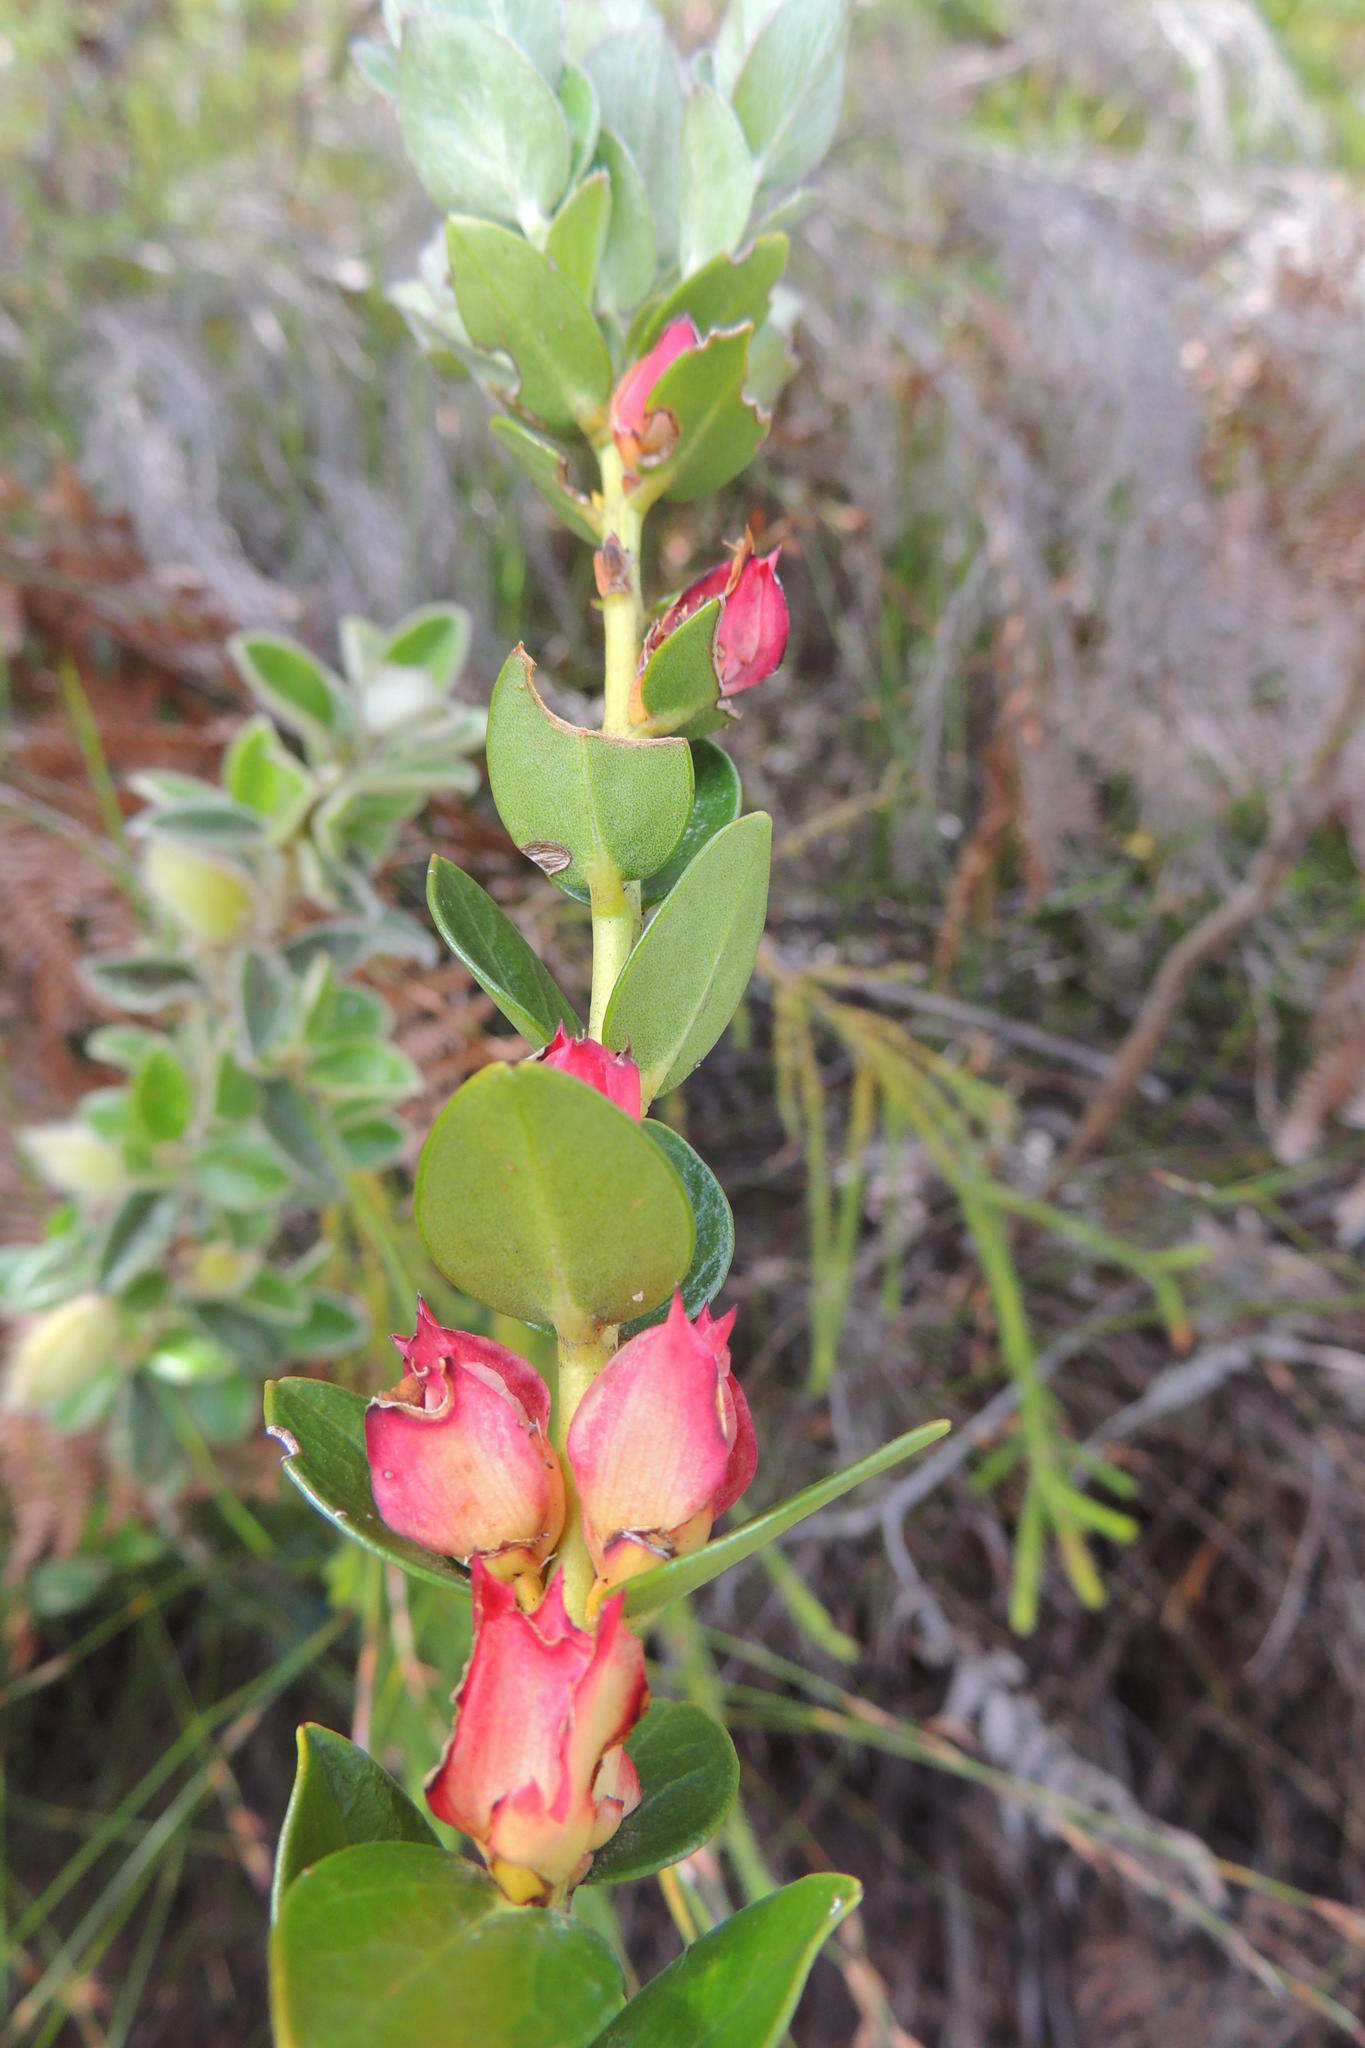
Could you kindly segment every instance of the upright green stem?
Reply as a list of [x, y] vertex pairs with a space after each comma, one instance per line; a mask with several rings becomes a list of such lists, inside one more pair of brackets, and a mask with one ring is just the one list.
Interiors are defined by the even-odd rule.
[[559, 1379], [552, 1426], [553, 1441], [559, 1456], [567, 1494], [565, 1529], [556, 1560], [562, 1573], [565, 1604], [570, 1617], [581, 1624], [585, 1620], [588, 1597], [596, 1574], [583, 1531], [580, 1507], [567, 1451], [568, 1429], [577, 1406], [611, 1353], [616, 1330], [610, 1329], [581, 1342], [559, 1337]]
[[[639, 661], [644, 621], [640, 574], [641, 513], [626, 490], [622, 462], [613, 442], [599, 451], [604, 544], [597, 559], [605, 638], [603, 730], [624, 737], [630, 730], [629, 700]], [[559, 1381], [553, 1423], [553, 1440], [560, 1455], [567, 1491], [565, 1530], [558, 1553], [567, 1609], [573, 1619], [583, 1622], [595, 1572], [583, 1531], [581, 1514], [566, 1453], [568, 1430], [577, 1406], [614, 1349], [615, 1330], [610, 1328], [587, 1340], [559, 1337]], [[605, 863], [590, 876], [593, 949], [589, 1033], [600, 1041], [610, 996], [641, 926], [639, 883], [625, 881], [614, 867]]]
[[[622, 462], [613, 442], [599, 450], [604, 543], [597, 558], [604, 629], [604, 732], [622, 737], [630, 732], [630, 696], [639, 662], [644, 626], [640, 557], [643, 517], [626, 488]], [[625, 881], [613, 867], [592, 876], [593, 970], [589, 1027], [591, 1035], [600, 1039], [609, 997], [640, 928], [641, 912], [639, 884]]]
[[621, 736], [630, 730], [629, 700], [638, 665], [644, 624], [640, 571], [640, 553], [643, 516], [625, 489], [622, 462], [613, 443], [599, 450], [604, 543], [601, 560], [620, 568], [602, 594], [605, 646], [604, 731]]
[[592, 979], [589, 1021], [589, 1036], [601, 1041], [607, 1005], [622, 968], [639, 932], [639, 887], [625, 883], [613, 867], [604, 876], [590, 880], [593, 944]]

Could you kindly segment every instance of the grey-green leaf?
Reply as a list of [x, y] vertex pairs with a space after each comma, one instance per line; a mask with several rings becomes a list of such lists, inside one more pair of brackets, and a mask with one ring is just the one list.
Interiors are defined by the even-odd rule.
[[821, 162], [834, 137], [843, 100], [848, 24], [847, 0], [782, 0], [755, 38], [733, 89], [734, 108], [759, 166], [761, 184], [770, 189], [796, 184]]
[[597, 88], [603, 126], [624, 141], [642, 177], [649, 200], [660, 258], [668, 262], [677, 248], [678, 170], [683, 111], [683, 91], [679, 63], [662, 21], [651, 11], [629, 28], [607, 37], [587, 53], [583, 61]]
[[678, 1083], [707, 1055], [729, 1022], [752, 973], [766, 910], [771, 845], [771, 819], [758, 811], [720, 830], [699, 852], [631, 950], [608, 1005], [603, 1026], [603, 1040], [614, 1049], [628, 1049], [640, 1067], [646, 1101]]
[[657, 241], [647, 193], [639, 169], [625, 143], [605, 129], [599, 138], [599, 154], [611, 180], [611, 209], [607, 240], [599, 268], [597, 284], [599, 300], [609, 309], [624, 314], [633, 310], [651, 289], [658, 262]]
[[246, 631], [229, 640], [229, 652], [246, 685], [278, 721], [321, 750], [351, 730], [352, 720], [344, 686], [339, 678], [305, 648], [284, 637]]
[[427, 12], [480, 21], [509, 37], [532, 61], [552, 87], [558, 82], [564, 54], [565, 28], [562, 0], [433, 0], [423, 0]]
[[610, 217], [611, 199], [609, 173], [601, 168], [572, 189], [555, 215], [546, 240], [545, 252], [587, 304], [591, 302], [598, 269], [606, 243]]
[[755, 169], [743, 129], [732, 107], [712, 87], [698, 86], [687, 103], [682, 124], [679, 217], [679, 268], [684, 279], [716, 256], [733, 252], [744, 235], [755, 193]]
[[129, 1011], [151, 1013], [201, 991], [202, 985], [194, 969], [174, 955], [137, 954], [92, 956], [82, 961], [79, 972], [97, 998]]
[[506, 914], [476, 882], [451, 861], [433, 855], [428, 871], [427, 898], [432, 917], [441, 936], [516, 1030], [535, 1048], [547, 1043], [561, 1024], [574, 1036], [582, 1031], [580, 1020], [537, 955]]
[[464, 663], [470, 642], [471, 623], [468, 611], [461, 605], [436, 603], [407, 615], [377, 649], [379, 665], [422, 668], [437, 691], [443, 693], [451, 687]]
[[596, 89], [591, 78], [577, 63], [571, 62], [565, 64], [559, 80], [558, 95], [571, 138], [572, 156], [570, 183], [574, 184], [581, 178], [594, 158], [600, 127], [600, 112]]
[[527, 226], [549, 218], [568, 183], [572, 151], [568, 126], [556, 96], [529, 57], [507, 35], [479, 20], [424, 13], [406, 23], [399, 67], [399, 116], [405, 146], [421, 182], [439, 208]]
[[142, 1189], [127, 1195], [113, 1218], [101, 1254], [98, 1277], [102, 1291], [115, 1295], [149, 1267], [160, 1261], [174, 1233], [180, 1213], [179, 1195]]

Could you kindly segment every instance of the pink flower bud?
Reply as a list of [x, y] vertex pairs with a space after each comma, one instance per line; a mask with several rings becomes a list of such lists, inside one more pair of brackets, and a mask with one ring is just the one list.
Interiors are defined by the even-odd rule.
[[689, 315], [666, 324], [654, 346], [626, 370], [615, 389], [610, 402], [609, 423], [627, 474], [661, 460], [672, 450], [678, 435], [678, 424], [666, 407], [651, 411], [648, 403], [655, 387], [675, 359], [699, 347], [700, 335]]
[[730, 563], [718, 565], [690, 585], [673, 604], [650, 635], [644, 658], [667, 636], [714, 597], [723, 600], [713, 649], [722, 696], [732, 696], [765, 679], [782, 661], [788, 640], [789, 618], [785, 597], [776, 570], [780, 549], [762, 557], [755, 555], [749, 532]]
[[666, 1321], [642, 1331], [619, 1350], [590, 1386], [572, 1418], [566, 1449], [578, 1491], [586, 1539], [598, 1573], [594, 1601], [613, 1585], [664, 1560], [695, 1551], [707, 1541], [713, 1522], [748, 1486], [756, 1466], [756, 1444], [747, 1401], [731, 1374], [728, 1342], [734, 1311], [715, 1322], [705, 1307], [693, 1325], [687, 1319], [680, 1292], [676, 1292]]
[[571, 1038], [560, 1025], [551, 1043], [536, 1056], [543, 1064], [569, 1074], [593, 1087], [638, 1123], [642, 1116], [641, 1080], [638, 1067], [626, 1053], [613, 1054], [591, 1037]]
[[473, 1575], [474, 1647], [457, 1695], [454, 1733], [426, 1788], [432, 1813], [472, 1837], [501, 1888], [519, 1904], [562, 1896], [586, 1875], [594, 1851], [613, 1835], [622, 1818], [640, 1802], [639, 1777], [621, 1745], [649, 1703], [642, 1644], [623, 1627], [621, 1597], [608, 1601], [592, 1631], [578, 1627], [567, 1618], [559, 1574], [533, 1613], [522, 1612], [513, 1593], [476, 1561]]
[[481, 1556], [496, 1578], [509, 1580], [538, 1570], [559, 1539], [565, 1516], [565, 1489], [558, 1458], [547, 1440], [551, 1396], [543, 1380], [525, 1361], [496, 1342], [439, 1325], [419, 1299], [416, 1332], [409, 1340], [394, 1338], [409, 1370], [396, 1390], [371, 1402], [365, 1416], [366, 1446], [376, 1507], [389, 1528], [437, 1552], [462, 1559]]

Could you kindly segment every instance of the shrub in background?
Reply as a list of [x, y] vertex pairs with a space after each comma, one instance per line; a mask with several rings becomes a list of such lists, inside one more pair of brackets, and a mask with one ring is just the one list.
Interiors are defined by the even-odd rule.
[[88, 1054], [126, 1078], [88, 1092], [70, 1119], [25, 1129], [19, 1141], [35, 1169], [62, 1199], [38, 1245], [6, 1249], [0, 1269], [0, 1306], [17, 1319], [3, 1390], [7, 1406], [42, 1411], [64, 1427], [106, 1426], [116, 1451], [147, 1480], [164, 1484], [182, 1469], [186, 1447], [241, 1439], [257, 1424], [261, 1375], [285, 1363], [350, 1352], [367, 1335], [362, 1305], [322, 1281], [333, 1251], [317, 1220], [357, 1171], [391, 1166], [405, 1141], [397, 1109], [420, 1079], [392, 1040], [389, 1008], [355, 973], [371, 957], [427, 957], [430, 935], [379, 897], [373, 879], [399, 828], [434, 791], [473, 791], [484, 714], [451, 698], [469, 643], [466, 613], [447, 604], [422, 610], [387, 633], [358, 618], [343, 622], [341, 675], [289, 640], [244, 633], [233, 643], [234, 662], [260, 707], [226, 747], [219, 783], [158, 769], [137, 775], [135, 892], [148, 934], [134, 952], [84, 962], [91, 993], [122, 1016], [91, 1033]]

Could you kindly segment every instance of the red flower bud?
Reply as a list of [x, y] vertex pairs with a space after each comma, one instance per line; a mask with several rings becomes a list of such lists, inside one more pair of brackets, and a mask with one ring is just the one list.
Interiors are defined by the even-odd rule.
[[693, 582], [672, 605], [650, 635], [644, 658], [667, 636], [713, 598], [721, 598], [722, 606], [714, 640], [714, 654], [722, 696], [731, 696], [765, 679], [780, 664], [786, 649], [789, 626], [788, 608], [776, 568], [780, 549], [761, 557], [755, 555], [748, 532], [731, 563], [718, 565]]
[[536, 1056], [541, 1062], [592, 1086], [638, 1123], [643, 1115], [639, 1067], [625, 1053], [613, 1054], [591, 1037], [571, 1038], [560, 1025], [551, 1043]]
[[511, 1589], [496, 1581], [477, 1560], [473, 1575], [474, 1648], [457, 1694], [454, 1733], [426, 1788], [432, 1813], [474, 1838], [495, 1879], [515, 1902], [543, 1901], [569, 1890], [587, 1873], [593, 1854], [640, 1801], [639, 1777], [621, 1745], [649, 1703], [642, 1644], [623, 1627], [621, 1597], [607, 1602], [593, 1631], [579, 1628], [567, 1618], [559, 1574], [533, 1613], [522, 1612]]
[[365, 1417], [366, 1446], [376, 1507], [389, 1528], [439, 1553], [463, 1559], [482, 1556], [499, 1580], [537, 1572], [558, 1541], [565, 1517], [565, 1490], [558, 1458], [547, 1440], [551, 1396], [543, 1380], [525, 1361], [496, 1342], [439, 1325], [419, 1299], [416, 1332], [409, 1340], [394, 1338], [409, 1370], [396, 1390], [371, 1402]]
[[572, 1418], [566, 1450], [578, 1490], [586, 1539], [598, 1573], [594, 1601], [613, 1585], [664, 1560], [696, 1550], [706, 1542], [714, 1519], [741, 1496], [756, 1467], [756, 1445], [747, 1401], [730, 1372], [729, 1338], [735, 1312], [714, 1321], [705, 1307], [693, 1325], [687, 1319], [680, 1292], [676, 1292], [666, 1321], [645, 1329], [618, 1351], [590, 1386]]
[[609, 425], [628, 474], [661, 460], [672, 450], [678, 436], [677, 422], [665, 407], [651, 411], [648, 404], [654, 388], [675, 359], [699, 347], [700, 335], [689, 315], [666, 324], [654, 346], [625, 371], [610, 400]]

